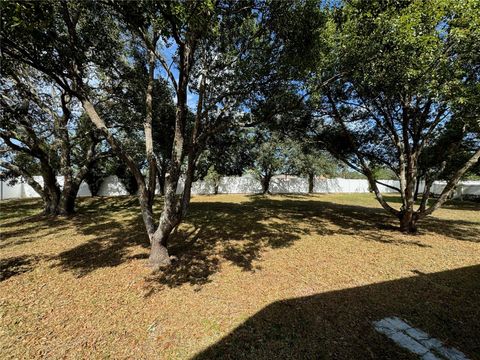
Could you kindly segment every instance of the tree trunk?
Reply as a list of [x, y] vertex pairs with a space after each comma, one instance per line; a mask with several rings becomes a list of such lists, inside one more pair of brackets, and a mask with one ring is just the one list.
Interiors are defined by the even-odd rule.
[[62, 197], [59, 206], [59, 214], [64, 215], [71, 215], [75, 213], [75, 207], [76, 195], [69, 194], [67, 195]]
[[43, 182], [44, 204], [45, 202], [44, 211], [44, 215], [57, 215], [61, 212], [59, 207], [61, 198], [61, 191], [56, 179], [55, 175], [51, 169], [49, 168], [42, 171]]
[[44, 206], [43, 215], [50, 216], [55, 216], [59, 214], [60, 212], [59, 207], [59, 203], [60, 197], [55, 194], [49, 194], [51, 193], [47, 190], [45, 195], [43, 198]]
[[46, 215], [56, 216], [57, 215], [71, 215], [75, 213], [75, 204], [77, 196], [78, 190], [78, 186], [74, 186], [73, 188], [68, 189], [64, 189], [64, 191], [60, 191], [60, 189], [56, 187], [45, 188], [42, 196], [44, 204], [44, 209], [43, 214]]
[[400, 230], [405, 233], [416, 233], [417, 229], [416, 224], [418, 220], [418, 217], [416, 213], [412, 211], [404, 211], [399, 215], [400, 223]]
[[61, 195], [61, 198], [59, 204], [59, 214], [64, 215], [71, 215], [75, 213], [75, 205], [79, 188], [79, 185], [75, 184], [71, 184], [69, 188], [64, 188], [64, 190]]
[[155, 269], [165, 266], [167, 266], [171, 263], [167, 248], [169, 237], [172, 231], [180, 221], [180, 215], [177, 207], [176, 186], [176, 182], [169, 179], [167, 181], [167, 186], [164, 199], [164, 204], [158, 227], [151, 237], [151, 247], [149, 259], [150, 265]]
[[314, 179], [315, 177], [313, 173], [309, 173], [311, 174], [308, 174], [308, 193], [311, 194], [313, 193], [314, 189]]
[[169, 236], [172, 229], [168, 227], [162, 227], [160, 226], [154, 234], [151, 240], [151, 248], [149, 258], [149, 263], [154, 269], [158, 269], [162, 267], [170, 265], [171, 261], [168, 253], [167, 246]]
[[214, 195], [217, 195], [219, 190], [219, 184], [220, 183], [216, 182], [214, 184]]
[[55, 216], [61, 214], [60, 207], [61, 200], [62, 198], [60, 189], [56, 183], [52, 184], [46, 181], [44, 184], [43, 196], [42, 196], [44, 203], [44, 208], [43, 215]]
[[142, 188], [137, 194], [139, 201], [142, 217], [150, 242], [152, 242], [152, 238], [155, 231], [155, 227], [153, 215], [153, 199], [150, 195], [149, 191], [145, 188]]
[[436, 202], [423, 212], [421, 214], [422, 218], [431, 214], [442, 205], [446, 201], [453, 191], [463, 175], [464, 175], [466, 171], [480, 160], [480, 149], [478, 149], [472, 156], [464, 165], [463, 167], [459, 169], [447, 183], [439, 197]]
[[418, 175], [416, 182], [415, 190], [414, 195], [414, 201], [417, 201], [418, 199], [419, 190], [420, 184], [422, 178], [419, 176]]
[[157, 171], [157, 175], [159, 186], [159, 190], [161, 195], [164, 195], [165, 193], [165, 186], [166, 168], [166, 164], [162, 163], [162, 164]]
[[176, 192], [180, 175], [180, 169], [181, 163], [172, 163], [169, 169], [169, 175], [165, 179], [165, 190], [164, 201], [162, 211], [157, 229], [150, 237], [151, 247], [149, 259], [150, 266], [152, 266], [155, 270], [161, 267], [170, 265], [170, 258], [168, 253], [167, 246], [170, 234], [175, 227], [180, 221], [179, 201]]
[[269, 188], [271, 177], [270, 175], [266, 175], [261, 178], [262, 193], [263, 195], [268, 194], [270, 194], [269, 189]]

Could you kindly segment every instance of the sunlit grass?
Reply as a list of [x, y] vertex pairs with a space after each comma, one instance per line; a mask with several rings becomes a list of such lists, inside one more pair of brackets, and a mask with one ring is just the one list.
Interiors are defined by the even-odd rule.
[[186, 359], [196, 355], [200, 358], [260, 358], [411, 358], [408, 354], [371, 330], [370, 323], [378, 317], [398, 315], [436, 337], [453, 344], [474, 358], [480, 322], [478, 308], [480, 290], [478, 266], [480, 262], [480, 205], [468, 202], [451, 203], [420, 224], [420, 233], [414, 236], [398, 233], [396, 220], [384, 213], [371, 194], [305, 195], [268, 196], [224, 195], [194, 197], [188, 217], [172, 236], [170, 250], [179, 259], [171, 269], [154, 275], [147, 267], [148, 245], [135, 198], [86, 198], [79, 201], [78, 214], [72, 217], [46, 218], [38, 216], [42, 206], [38, 200], [1, 202], [0, 282], [2, 343], [0, 358], [117, 358]]

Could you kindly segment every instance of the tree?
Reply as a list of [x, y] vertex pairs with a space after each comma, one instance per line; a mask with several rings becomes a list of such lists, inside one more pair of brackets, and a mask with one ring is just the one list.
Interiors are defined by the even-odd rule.
[[[249, 168], [253, 165], [253, 160], [251, 130], [239, 127], [234, 127], [213, 135], [206, 144], [206, 149], [199, 158], [196, 168], [195, 180], [203, 179], [212, 184], [214, 188], [214, 193], [218, 194], [218, 187], [222, 176], [241, 176]], [[244, 114], [239, 116], [248, 117], [248, 115]]]
[[[418, 170], [417, 183], [415, 189], [414, 200], [418, 199], [421, 181], [430, 188], [435, 180], [447, 180], [453, 177], [458, 168], [465, 164], [478, 146], [478, 141], [473, 137], [465, 136], [462, 122], [452, 122], [447, 124], [443, 133], [438, 138], [434, 139], [425, 147], [418, 160]], [[478, 162], [464, 173], [461, 179], [473, 176], [480, 171], [480, 163]]]
[[320, 175], [327, 176], [334, 176], [337, 171], [337, 161], [329, 154], [325, 151], [321, 151], [307, 143], [302, 143], [295, 141], [289, 141], [287, 147], [287, 154], [286, 158], [287, 166], [287, 173], [307, 177], [308, 183], [308, 193], [313, 193], [314, 187], [314, 181], [315, 177]]
[[287, 151], [284, 143], [277, 134], [267, 130], [257, 130], [254, 136], [252, 153], [254, 157], [252, 171], [254, 175], [260, 182], [262, 189], [262, 194], [270, 193], [269, 190], [271, 180], [273, 176], [279, 174], [286, 168], [287, 160]]
[[[164, 205], [157, 230], [150, 232], [152, 245], [150, 259], [151, 263], [155, 265], [170, 264], [167, 247], [170, 232], [181, 222], [187, 211], [190, 200], [191, 188], [195, 173], [195, 168], [209, 138], [222, 128], [228, 128], [236, 118], [233, 114], [241, 104], [243, 96], [248, 93], [255, 84], [243, 71], [242, 64], [249, 61], [249, 51], [255, 43], [251, 41], [256, 35], [256, 13], [251, 5], [240, 3], [214, 3], [207, 2], [161, 3], [146, 13], [154, 14], [152, 33], [148, 24], [137, 34], [142, 41], [149, 56], [149, 76], [151, 84], [153, 78], [155, 62], [159, 62], [176, 96], [176, 112], [171, 155], [165, 187]], [[160, 39], [165, 43], [172, 45], [176, 52], [170, 64], [175, 64], [178, 74], [171, 71], [171, 65], [167, 65], [168, 54], [159, 52], [157, 44]], [[192, 123], [189, 120], [187, 87], [195, 92], [198, 97]], [[150, 179], [155, 168], [153, 150], [146, 135], [147, 155]], [[138, 18], [131, 18], [132, 12], [130, 8], [124, 22], [132, 29], [138, 29]], [[146, 134], [152, 117], [149, 90], [149, 86], [147, 92]], [[185, 180], [182, 195], [176, 196], [176, 190], [181, 174]], [[158, 32], [154, 31], [157, 24], [161, 27]]]
[[[209, 138], [222, 128], [227, 128], [238, 118], [230, 115], [238, 110], [247, 94], [252, 93], [257, 85], [256, 76], [247, 64], [261, 64], [254, 57], [259, 44], [271, 42], [269, 37], [260, 31], [261, 11], [250, 2], [225, 2], [197, 1], [175, 2], [80, 2], [52, 1], [33, 3], [6, 3], [2, 10], [1, 48], [3, 57], [32, 67], [43, 73], [69, 94], [77, 98], [92, 122], [105, 138], [113, 151], [135, 177], [142, 216], [151, 245], [150, 262], [154, 267], [171, 264], [167, 248], [170, 234], [186, 214], [190, 200], [191, 189], [196, 163]], [[132, 48], [139, 55], [147, 73], [144, 78], [145, 110], [143, 133], [147, 171], [143, 173], [108, 123], [106, 115], [111, 106], [102, 106], [112, 88], [122, 87], [126, 70], [137, 63]], [[153, 90], [157, 75], [169, 82], [175, 96], [175, 122], [162, 211], [157, 227], [154, 221], [152, 207], [156, 184], [157, 161], [154, 154], [153, 137]], [[193, 122], [189, 123], [188, 114], [189, 89], [197, 98]], [[185, 182], [182, 194], [175, 194], [182, 174]]]
[[[317, 125], [323, 135], [322, 143], [336, 156], [354, 169], [366, 176], [382, 207], [400, 220], [400, 229], [405, 232], [415, 232], [418, 221], [430, 214], [444, 203], [460, 179], [480, 159], [479, 124], [479, 70], [480, 18], [474, 0], [403, 2], [392, 1], [370, 2], [357, 0], [346, 3], [341, 7], [332, 11], [332, 18], [323, 31], [321, 42], [329, 44], [318, 58], [316, 79], [309, 84], [316, 92], [311, 98], [318, 120]], [[448, 177], [441, 167], [428, 163], [428, 177], [419, 207], [415, 208], [414, 197], [417, 178], [423, 175], [419, 163], [429, 147], [439, 142], [451, 128], [457, 129], [460, 142], [469, 141], [472, 145], [460, 162], [450, 162], [452, 168]], [[400, 193], [402, 201], [400, 211], [393, 207], [384, 199], [377, 186], [379, 182], [373, 170], [378, 167], [390, 168], [400, 181], [400, 187], [395, 189]], [[448, 182], [438, 199], [429, 204], [431, 186], [434, 180], [444, 177]], [[438, 164], [446, 163], [456, 144], [452, 143], [440, 152], [436, 152]]]
[[218, 173], [214, 166], [210, 166], [212, 167], [209, 167], [206, 175], [204, 179], [205, 181], [213, 186], [213, 190], [215, 196], [218, 194], [219, 187], [222, 176], [220, 173]]
[[[163, 196], [165, 192], [165, 179], [169, 164], [172, 151], [175, 127], [175, 107], [173, 99], [173, 95], [167, 83], [160, 79], [154, 83], [153, 94], [153, 117], [152, 121], [153, 133], [152, 135], [153, 139], [154, 152], [156, 156], [157, 174], [160, 192]], [[193, 114], [189, 110], [188, 118], [191, 119], [187, 122], [192, 122], [193, 118]]]
[[[0, 137], [3, 150], [0, 166], [7, 170], [2, 176], [13, 180], [22, 178], [40, 195], [44, 203], [44, 215], [72, 214], [75, 210], [75, 202], [80, 185], [97, 161], [107, 154], [101, 151], [101, 140], [94, 128], [79, 115], [78, 106], [70, 96], [43, 77], [39, 72], [20, 66], [4, 63], [1, 86], [3, 94], [0, 103], [2, 107], [2, 117], [0, 129]], [[63, 175], [63, 187], [58, 184], [56, 175]], [[37, 181], [34, 175], [42, 175], [42, 182]]]

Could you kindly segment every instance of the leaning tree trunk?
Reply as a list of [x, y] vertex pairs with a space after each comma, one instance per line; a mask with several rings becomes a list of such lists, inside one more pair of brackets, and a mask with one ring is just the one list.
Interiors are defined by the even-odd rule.
[[175, 219], [176, 215], [170, 214], [171, 218], [165, 217], [162, 215], [159, 226], [153, 235], [151, 241], [151, 248], [149, 258], [149, 263], [155, 270], [161, 267], [170, 265], [171, 263], [170, 257], [167, 248], [170, 235], [176, 225], [179, 221]]

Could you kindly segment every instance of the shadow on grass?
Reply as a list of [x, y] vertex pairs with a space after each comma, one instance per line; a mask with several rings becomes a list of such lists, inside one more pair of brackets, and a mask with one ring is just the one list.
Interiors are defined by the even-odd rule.
[[189, 214], [185, 220], [188, 229], [178, 229], [172, 236], [169, 249], [171, 254], [178, 257], [178, 261], [171, 267], [155, 275], [149, 277], [148, 281], [153, 288], [165, 285], [171, 287], [177, 286], [187, 283], [194, 285], [201, 285], [210, 281], [210, 276], [219, 270], [220, 260], [226, 260], [247, 271], [255, 271], [254, 261], [261, 258], [261, 251], [266, 248], [276, 248], [287, 247], [304, 235], [309, 233], [308, 229], [284, 218], [275, 216], [272, 209], [251, 202], [243, 203], [208, 202], [202, 203], [196, 202], [191, 204]]
[[[246, 271], [256, 271], [264, 249], [288, 247], [305, 235], [327, 236], [337, 234], [354, 236], [359, 240], [372, 241], [394, 246], [413, 246], [427, 248], [431, 246], [422, 242], [418, 236], [399, 234], [396, 220], [388, 216], [382, 209], [363, 206], [345, 205], [309, 198], [308, 196], [275, 198], [263, 196], [250, 196], [248, 201], [241, 203], [211, 202], [193, 202], [183, 225], [172, 234], [169, 249], [170, 253], [178, 257], [178, 261], [171, 267], [155, 275], [149, 276], [147, 280], [154, 291], [166, 286], [173, 287], [184, 284], [201, 285], [210, 281], [211, 276], [218, 271], [222, 261], [228, 261]], [[80, 277], [100, 268], [113, 267], [131, 259], [146, 259], [149, 245], [140, 216], [136, 198], [131, 197], [111, 198], [81, 199], [78, 214], [70, 218], [46, 219], [38, 218], [33, 226], [10, 230], [22, 234], [22, 238], [16, 240], [16, 235], [8, 234], [11, 224], [7, 224], [5, 229], [11, 241], [1, 245], [8, 246], [28, 241], [42, 241], [42, 237], [29, 239], [40, 229], [48, 229], [48, 234], [57, 233], [60, 237], [63, 229], [74, 226], [78, 233], [93, 238], [52, 258], [57, 266]], [[462, 220], [441, 220], [430, 216], [420, 224], [420, 231], [447, 236], [457, 240], [478, 242], [478, 224]], [[140, 246], [146, 248], [141, 254], [131, 255], [131, 248]]]
[[32, 271], [39, 259], [39, 257], [33, 256], [17, 256], [4, 259], [0, 259], [0, 282], [8, 279], [11, 277]]
[[[46, 237], [53, 235], [62, 239], [68, 245], [69, 237], [62, 233], [68, 229], [75, 228], [76, 232], [85, 236], [94, 236], [80, 245], [54, 256], [49, 256], [46, 260], [55, 260], [55, 267], [59, 267], [63, 270], [73, 272], [75, 276], [82, 277], [95, 270], [100, 268], [117, 266], [129, 259], [130, 248], [140, 245], [148, 248], [148, 239], [145, 233], [141, 219], [138, 215], [137, 199], [132, 197], [119, 197], [117, 198], [96, 198], [80, 199], [77, 214], [68, 217], [62, 216], [54, 217], [35, 215], [10, 221], [2, 224], [0, 249], [4, 249], [21, 244], [47, 241]], [[2, 271], [13, 276], [27, 271], [16, 271], [16, 260], [2, 264]], [[29, 258], [28, 264], [33, 266], [34, 262]], [[28, 201], [30, 208], [36, 204]], [[33, 210], [38, 210], [40, 204], [37, 200], [37, 207]], [[119, 215], [126, 215], [124, 219], [119, 219]], [[20, 269], [26, 269], [26, 264]], [[9, 210], [14, 212], [16, 207]]]
[[[42, 237], [54, 234], [57, 234], [70, 226], [70, 222], [68, 221], [68, 217], [56, 217], [40, 215], [33, 215], [18, 220], [3, 224], [0, 237], [1, 241], [0, 245], [0, 249], [23, 244], [34, 241], [39, 239], [33, 238], [38, 232], [42, 232]], [[10, 230], [6, 229], [14, 228]]]
[[[372, 241], [394, 246], [411, 246], [427, 248], [432, 246], [421, 241], [418, 236], [400, 234], [395, 220], [390, 217], [381, 209], [361, 206], [343, 205], [317, 200], [304, 200], [278, 199], [262, 196], [250, 196], [251, 201], [238, 204], [219, 202], [192, 203], [189, 214], [185, 220], [194, 230], [178, 231], [171, 239], [170, 252], [180, 260], [172, 267], [148, 279], [150, 286], [161, 288], [165, 286], [173, 287], [186, 283], [201, 285], [210, 281], [210, 276], [218, 270], [221, 260], [229, 261], [245, 271], [257, 271], [255, 261], [261, 259], [262, 249], [288, 247], [305, 235], [314, 235], [325, 236], [338, 234], [354, 236], [363, 241]], [[478, 241], [478, 225], [467, 221], [449, 220], [440, 220], [432, 217], [427, 219], [420, 225], [423, 232], [445, 235], [461, 241]], [[394, 222], [395, 226], [386, 224]]]
[[[386, 213], [383, 209], [371, 207], [354, 205], [347, 205], [318, 200], [294, 201], [252, 197], [252, 203], [262, 207], [266, 207], [276, 214], [284, 215], [293, 220], [306, 220], [316, 227], [316, 233], [320, 235], [330, 235], [329, 231], [316, 226], [317, 225], [333, 224], [341, 228], [332, 232], [337, 234], [352, 235], [357, 235], [366, 240], [399, 245], [416, 245], [422, 247], [427, 246], [416, 240], [417, 235], [399, 234], [399, 221]], [[447, 236], [457, 240], [476, 242], [480, 242], [478, 235], [480, 223], [463, 220], [453, 220], [439, 219], [434, 216], [430, 216], [419, 222], [419, 234], [430, 233]], [[462, 203], [453, 205], [448, 205], [460, 210]], [[472, 204], [468, 204], [466, 209], [471, 209]], [[480, 212], [480, 204], [477, 208]]]
[[397, 346], [385, 336], [376, 332], [371, 323], [387, 317], [397, 316], [441, 341], [448, 347], [454, 347], [465, 353], [470, 359], [480, 359], [480, 313], [478, 307], [480, 300], [480, 265], [432, 274], [424, 274], [403, 279], [337, 291], [328, 292], [306, 297], [289, 299], [275, 302], [262, 309], [215, 344], [193, 357], [192, 360], [223, 359], [367, 359], [417, 359], [418, 357]]
[[[149, 244], [148, 240], [138, 208], [138, 201], [131, 197], [121, 197], [114, 200], [110, 198], [98, 198], [85, 204], [71, 220], [71, 224], [75, 227], [78, 233], [87, 236], [94, 236], [94, 238], [80, 245], [59, 254], [55, 259], [58, 267], [66, 271], [71, 271], [78, 277], [82, 277], [95, 270], [101, 268], [117, 266], [128, 260], [138, 258], [139, 256], [130, 257], [130, 248], [137, 246], [148, 248]], [[125, 215], [126, 219], [118, 219], [116, 215]]]
[[7, 220], [13, 218], [24, 218], [30, 215], [33, 215], [40, 212], [42, 204], [40, 199], [13, 199], [9, 200], [2, 200], [0, 203], [0, 221]]

